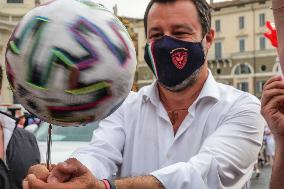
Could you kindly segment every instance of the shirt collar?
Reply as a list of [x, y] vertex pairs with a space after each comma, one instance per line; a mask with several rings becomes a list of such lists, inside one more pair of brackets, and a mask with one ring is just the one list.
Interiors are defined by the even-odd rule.
[[143, 102], [145, 102], [145, 103], [149, 101], [154, 105], [157, 107], [159, 103], [160, 99], [159, 97], [159, 93], [157, 83], [157, 81], [154, 81], [143, 93]]
[[220, 100], [220, 93], [218, 88], [218, 84], [215, 80], [210, 70], [208, 70], [208, 76], [206, 82], [205, 82], [203, 87], [200, 93], [198, 98], [196, 99], [199, 100], [200, 100], [207, 97], [215, 99], [218, 101]]
[[[194, 103], [195, 104], [199, 101], [204, 98], [210, 98], [214, 99], [218, 101], [220, 100], [220, 93], [218, 89], [218, 84], [215, 80], [210, 70], [208, 68], [208, 76], [200, 93], [197, 99]], [[149, 101], [154, 105], [157, 107], [159, 104], [160, 99], [159, 98], [159, 94], [157, 85], [157, 81], [154, 81], [143, 93], [143, 101], [145, 102]]]

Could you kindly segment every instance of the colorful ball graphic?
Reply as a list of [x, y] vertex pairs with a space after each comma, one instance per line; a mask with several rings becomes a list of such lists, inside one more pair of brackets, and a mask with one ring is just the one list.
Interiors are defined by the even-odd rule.
[[134, 47], [125, 27], [112, 13], [102, 6], [90, 0], [55, 0], [31, 10], [22, 20], [14, 31], [7, 46], [6, 57], [6, 69], [9, 82], [16, 98], [28, 111], [34, 114], [44, 121], [57, 125], [68, 126], [80, 125], [93, 121], [100, 120], [106, 117], [118, 108], [130, 92], [133, 81], [136, 64], [136, 55]]

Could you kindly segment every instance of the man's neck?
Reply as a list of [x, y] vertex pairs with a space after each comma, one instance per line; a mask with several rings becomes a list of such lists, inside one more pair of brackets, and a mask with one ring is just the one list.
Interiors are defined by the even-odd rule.
[[193, 102], [197, 99], [207, 79], [208, 75], [208, 70], [202, 69], [197, 78], [196, 83], [192, 86], [182, 91], [178, 92], [173, 92], [168, 90], [162, 86], [158, 84], [159, 95], [161, 100], [167, 111], [169, 111], [177, 109], [189, 108]]

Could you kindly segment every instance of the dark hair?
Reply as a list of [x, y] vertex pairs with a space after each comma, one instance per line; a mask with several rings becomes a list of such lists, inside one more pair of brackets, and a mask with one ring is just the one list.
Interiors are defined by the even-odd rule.
[[[210, 31], [211, 25], [211, 9], [210, 5], [205, 1], [207, 0], [190, 0], [193, 2], [197, 9], [199, 16], [200, 21], [202, 28], [202, 33], [203, 37]], [[147, 37], [147, 33], [148, 15], [150, 10], [154, 3], [171, 3], [179, 1], [180, 0], [151, 0], [148, 5], [146, 9], [144, 17], [144, 22], [145, 34]]]

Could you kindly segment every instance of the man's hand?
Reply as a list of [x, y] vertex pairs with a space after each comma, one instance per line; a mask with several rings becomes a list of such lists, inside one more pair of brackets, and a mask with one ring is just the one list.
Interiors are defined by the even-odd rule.
[[265, 83], [261, 102], [261, 112], [264, 117], [266, 120], [271, 131], [274, 135], [276, 140], [280, 139], [284, 140], [284, 81], [282, 77], [280, 76], [276, 76], [267, 81], [266, 85]]
[[48, 179], [48, 184], [43, 181], [39, 179], [34, 175], [28, 175], [24, 182], [23, 183], [23, 188], [26, 189], [104, 189], [104, 184], [93, 176], [91, 172], [83, 165], [77, 160], [75, 159], [69, 159], [64, 163], [60, 164], [52, 169], [51, 173]]

